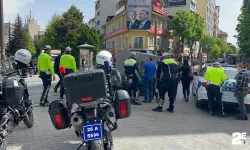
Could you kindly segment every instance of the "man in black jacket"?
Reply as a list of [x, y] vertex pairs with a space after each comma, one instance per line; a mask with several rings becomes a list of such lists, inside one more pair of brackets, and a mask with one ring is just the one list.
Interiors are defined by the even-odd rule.
[[61, 57], [64, 53], [64, 49], [62, 49], [61, 52], [62, 53], [55, 58], [54, 67], [55, 72], [58, 76], [60, 80], [59, 80], [54, 89], [54, 92], [57, 93], [57, 89], [61, 86], [62, 81], [62, 77], [59, 70], [60, 59]]

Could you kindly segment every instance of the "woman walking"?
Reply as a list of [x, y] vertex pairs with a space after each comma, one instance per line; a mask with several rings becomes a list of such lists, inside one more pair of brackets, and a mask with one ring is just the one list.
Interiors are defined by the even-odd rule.
[[180, 69], [180, 70], [182, 73], [181, 79], [183, 90], [184, 99], [185, 99], [187, 103], [189, 100], [190, 88], [190, 84], [193, 79], [193, 76], [191, 67], [189, 65], [188, 60], [184, 60], [183, 65]]

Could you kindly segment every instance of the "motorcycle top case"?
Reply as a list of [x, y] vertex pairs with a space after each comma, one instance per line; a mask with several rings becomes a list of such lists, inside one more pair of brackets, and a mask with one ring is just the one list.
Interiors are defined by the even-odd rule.
[[66, 91], [67, 101], [71, 104], [77, 103], [78, 104], [95, 100], [106, 97], [107, 95], [106, 80], [106, 76], [104, 70], [100, 69], [96, 69], [98, 70], [90, 70], [74, 73], [68, 74], [64, 79], [64, 85], [66, 89]]
[[56, 101], [52, 101], [49, 105], [49, 110], [48, 112], [50, 116], [52, 123], [55, 129], [60, 130], [60, 129], [64, 129], [69, 127], [70, 121], [69, 112], [65, 103], [64, 103], [60, 100], [54, 100]]
[[121, 119], [128, 118], [130, 116], [131, 112], [131, 102], [130, 104], [131, 99], [127, 91], [125, 90], [117, 90], [114, 94], [114, 100], [113, 98], [114, 103], [114, 107], [117, 119]]
[[3, 81], [2, 87], [3, 99], [5, 105], [7, 106], [11, 106], [20, 104], [22, 101], [23, 96], [24, 92], [24, 88], [22, 84], [16, 80], [15, 79], [7, 78], [7, 79]]

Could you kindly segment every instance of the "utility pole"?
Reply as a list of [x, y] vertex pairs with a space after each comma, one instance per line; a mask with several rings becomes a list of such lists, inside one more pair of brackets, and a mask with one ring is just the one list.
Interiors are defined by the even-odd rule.
[[3, 27], [4, 23], [3, 10], [3, 0], [0, 0], [0, 46], [1, 50], [0, 48], [1, 54], [1, 60], [4, 60], [4, 40]]
[[154, 39], [154, 53], [156, 56], [157, 52], [157, 21], [155, 21], [155, 26]]

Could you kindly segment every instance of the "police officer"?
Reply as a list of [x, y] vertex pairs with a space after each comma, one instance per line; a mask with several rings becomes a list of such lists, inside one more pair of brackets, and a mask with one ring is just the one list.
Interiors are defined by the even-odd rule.
[[[64, 67], [66, 71], [66, 74], [65, 75], [75, 72], [76, 72], [76, 63], [75, 58], [71, 55], [71, 51], [72, 51], [71, 47], [67, 47], [65, 50], [65, 54], [62, 55], [60, 59], [60, 65], [58, 66], [63, 67]], [[63, 99], [63, 97], [65, 90], [63, 84], [61, 84], [60, 93], [60, 99]], [[63, 74], [62, 76], [64, 76]]]
[[170, 58], [169, 54], [167, 53], [163, 53], [162, 55], [163, 59], [159, 64], [160, 70], [161, 68], [161, 73], [160, 78], [161, 82], [160, 89], [159, 94], [160, 92], [160, 98], [158, 106], [151, 110], [158, 112], [162, 112], [163, 106], [165, 99], [165, 95], [167, 91], [168, 93], [169, 100], [170, 102], [168, 110], [167, 108], [166, 110], [170, 112], [174, 112], [174, 103], [176, 95], [175, 93], [175, 89], [177, 77], [178, 70], [177, 66], [177, 62], [174, 59]]
[[[128, 92], [133, 101], [135, 105], [141, 105], [141, 103], [139, 101], [139, 95], [138, 88], [138, 84], [141, 79], [138, 72], [139, 71], [138, 64], [135, 58], [136, 54], [137, 53], [132, 52], [130, 58], [129, 57], [126, 61], [125, 59], [124, 65], [125, 73], [128, 79], [132, 79], [133, 83], [132, 84], [130, 88], [129, 86]], [[132, 94], [133, 91], [133, 96]]]
[[53, 82], [55, 79], [55, 75], [53, 66], [52, 62], [52, 58], [50, 54], [51, 52], [51, 47], [50, 45], [46, 45], [44, 48], [44, 54], [43, 52], [40, 56], [39, 54], [37, 65], [39, 75], [40, 73], [40, 78], [42, 79], [43, 85], [43, 92], [40, 101], [40, 106], [47, 106], [49, 103], [48, 98], [47, 100], [49, 90], [51, 85], [51, 79], [53, 75]]
[[216, 107], [219, 114], [219, 116], [224, 117], [225, 115], [223, 111], [223, 104], [221, 100], [222, 95], [221, 94], [221, 90], [220, 90], [222, 82], [226, 80], [227, 78], [226, 73], [225, 75], [224, 70], [219, 67], [221, 65], [217, 62], [216, 61], [213, 65], [213, 68], [209, 69], [206, 73], [205, 76], [205, 80], [207, 80], [207, 88], [206, 86], [208, 99], [209, 107], [211, 115], [215, 116]]

